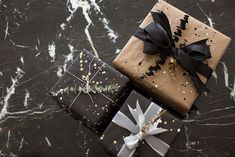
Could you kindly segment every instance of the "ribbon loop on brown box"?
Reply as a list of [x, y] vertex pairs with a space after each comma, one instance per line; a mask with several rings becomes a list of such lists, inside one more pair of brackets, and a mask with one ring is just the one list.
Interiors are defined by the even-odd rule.
[[[209, 66], [202, 62], [207, 59], [211, 58], [211, 53], [209, 47], [206, 43], [208, 39], [201, 40], [180, 48], [175, 47], [175, 42], [172, 36], [172, 34], [169, 21], [166, 15], [162, 12], [151, 12], [154, 21], [148, 25], [143, 29], [139, 27], [134, 36], [135, 36], [144, 42], [144, 47], [143, 52], [147, 54], [152, 55], [158, 54], [161, 59], [159, 63], [164, 65], [167, 56], [173, 56], [177, 61], [189, 74], [196, 88], [199, 93], [208, 92], [209, 90], [199, 77], [197, 73], [201, 74], [208, 79], [211, 75], [213, 70]], [[185, 28], [185, 24], [179, 26], [183, 31]], [[187, 23], [189, 19], [184, 19], [183, 22]], [[182, 34], [180, 28], [178, 34]]]

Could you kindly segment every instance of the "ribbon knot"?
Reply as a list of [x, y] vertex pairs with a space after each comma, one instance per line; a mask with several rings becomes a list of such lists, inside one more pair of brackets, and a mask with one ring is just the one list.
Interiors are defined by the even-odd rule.
[[169, 21], [166, 15], [162, 12], [151, 12], [153, 18], [153, 22], [148, 25], [143, 29], [142, 28], [138, 28], [134, 35], [135, 36], [144, 42], [144, 47], [143, 52], [147, 54], [152, 55], [159, 54], [160, 59], [157, 63], [164, 64], [167, 56], [173, 56], [180, 65], [187, 71], [193, 82], [196, 88], [199, 93], [205, 92], [209, 92], [209, 90], [199, 77], [198, 74], [202, 75], [208, 79], [211, 75], [213, 70], [209, 66], [203, 62], [211, 57], [211, 53], [209, 47], [206, 43], [208, 39], [201, 40], [185, 46], [178, 48], [175, 46], [175, 42], [179, 38], [175, 35], [181, 36], [182, 32], [181, 29], [184, 30], [185, 28], [185, 24], [188, 23], [188, 16], [182, 20], [181, 18], [181, 24], [177, 30], [174, 34], [175, 39], [173, 39]]

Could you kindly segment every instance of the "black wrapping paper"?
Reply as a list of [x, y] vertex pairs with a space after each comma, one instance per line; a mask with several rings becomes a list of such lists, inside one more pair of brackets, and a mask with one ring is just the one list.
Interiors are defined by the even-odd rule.
[[[103, 134], [100, 138], [100, 142], [104, 148], [109, 154], [113, 156], [117, 156], [118, 153], [122, 147], [124, 143], [123, 138], [130, 135], [130, 132], [124, 129], [112, 122], [111, 122], [107, 129], [105, 130]], [[165, 129], [168, 129], [168, 131], [160, 134], [154, 136], [166, 142], [169, 145], [171, 145], [173, 141], [176, 137], [180, 131], [183, 124], [183, 123], [168, 112], [166, 112], [162, 115], [161, 119], [162, 121], [159, 125], [159, 127], [161, 127]], [[141, 108], [143, 108], [142, 109], [144, 113], [150, 104], [152, 102], [133, 90], [132, 92], [125, 102], [120, 111], [123, 113], [134, 122], [134, 120], [130, 112], [129, 113], [128, 104], [131, 108], [135, 109], [137, 100], [138, 100]], [[133, 156], [134, 157], [160, 157], [160, 155], [153, 150], [144, 140], [142, 140], [136, 150]]]
[[112, 119], [111, 116], [120, 108], [119, 103], [125, 96], [128, 92], [129, 79], [93, 55], [87, 51], [83, 50], [68, 69], [65, 73], [58, 81], [50, 91], [50, 95], [63, 107], [76, 118], [82, 119], [85, 124], [92, 129], [96, 131], [100, 132], [108, 122]]

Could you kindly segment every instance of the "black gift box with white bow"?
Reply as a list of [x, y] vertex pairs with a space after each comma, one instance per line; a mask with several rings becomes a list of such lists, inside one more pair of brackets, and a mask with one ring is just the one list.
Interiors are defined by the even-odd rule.
[[105, 150], [113, 156], [126, 157], [134, 156], [138, 157], [143, 156], [152, 157], [156, 157], [165, 156], [171, 145], [174, 140], [179, 133], [183, 124], [183, 123], [168, 112], [160, 107], [156, 103], [152, 102], [136, 92], [132, 90], [132, 92], [125, 102], [123, 106], [115, 116], [112, 121], [108, 127], [104, 132], [100, 138], [100, 143], [104, 146]]

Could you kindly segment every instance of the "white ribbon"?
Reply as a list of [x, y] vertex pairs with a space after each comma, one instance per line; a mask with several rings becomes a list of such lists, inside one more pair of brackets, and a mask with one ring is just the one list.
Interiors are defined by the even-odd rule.
[[137, 99], [136, 105], [136, 109], [133, 109], [128, 105], [129, 110], [135, 120], [137, 124], [136, 126], [126, 115], [119, 111], [113, 119], [112, 122], [116, 124], [121, 127], [130, 131], [131, 135], [124, 137], [124, 143], [121, 149], [117, 155], [119, 157], [132, 157], [136, 149], [139, 145], [139, 141], [145, 140], [152, 149], [157, 153], [162, 156], [164, 156], [169, 148], [170, 146], [166, 143], [160, 139], [152, 135], [154, 135], [159, 134], [168, 131], [167, 129], [159, 128], [158, 125], [160, 121], [159, 120], [155, 122], [150, 124], [148, 129], [147, 130], [143, 132], [143, 126], [149, 122], [152, 118], [161, 112], [162, 108], [152, 102], [144, 113], [140, 107], [138, 100]]

